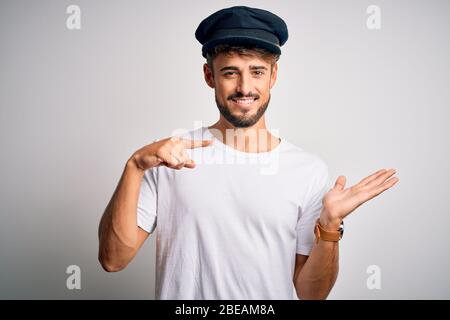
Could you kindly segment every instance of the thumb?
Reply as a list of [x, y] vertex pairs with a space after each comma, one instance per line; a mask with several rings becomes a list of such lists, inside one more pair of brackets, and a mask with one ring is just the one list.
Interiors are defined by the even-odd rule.
[[338, 190], [343, 190], [345, 186], [346, 181], [346, 177], [344, 176], [339, 176], [335, 183], [334, 188]]

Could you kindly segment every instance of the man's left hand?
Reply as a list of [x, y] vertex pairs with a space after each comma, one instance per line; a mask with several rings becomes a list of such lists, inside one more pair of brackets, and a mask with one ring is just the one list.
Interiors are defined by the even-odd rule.
[[371, 199], [377, 196], [394, 185], [400, 180], [396, 177], [391, 177], [396, 173], [395, 169], [386, 170], [385, 168], [370, 175], [363, 179], [357, 184], [346, 189], [344, 189], [346, 181], [346, 176], [339, 176], [334, 186], [330, 191], [326, 193], [323, 199], [323, 210], [320, 216], [320, 223], [325, 229], [332, 230], [337, 230], [342, 220], [362, 204]]

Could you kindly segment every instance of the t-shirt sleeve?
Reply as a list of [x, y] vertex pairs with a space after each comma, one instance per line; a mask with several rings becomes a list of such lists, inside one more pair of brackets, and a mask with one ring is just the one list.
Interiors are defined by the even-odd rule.
[[152, 233], [156, 227], [157, 213], [157, 175], [156, 173], [157, 167], [155, 167], [150, 169], [146, 170], [141, 183], [140, 191], [137, 208], [137, 225], [148, 233]]
[[299, 217], [296, 228], [297, 235], [296, 254], [310, 255], [315, 239], [314, 231], [315, 223], [319, 217], [323, 207], [322, 201], [324, 196], [332, 187], [332, 182], [329, 176], [328, 166], [321, 160], [319, 163], [319, 167], [315, 169], [316, 172], [304, 202], [305, 204], [303, 208], [300, 208]]

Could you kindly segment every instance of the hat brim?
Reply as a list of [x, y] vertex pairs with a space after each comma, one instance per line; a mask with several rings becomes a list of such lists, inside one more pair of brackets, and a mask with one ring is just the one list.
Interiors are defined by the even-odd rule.
[[259, 38], [253, 37], [246, 35], [245, 36], [241, 35], [231, 35], [229, 36], [225, 36], [211, 40], [205, 43], [202, 48], [202, 55], [206, 58], [206, 53], [219, 44], [242, 45], [251, 45], [265, 49], [273, 53], [277, 54], [281, 54], [281, 51], [280, 47], [269, 41]]

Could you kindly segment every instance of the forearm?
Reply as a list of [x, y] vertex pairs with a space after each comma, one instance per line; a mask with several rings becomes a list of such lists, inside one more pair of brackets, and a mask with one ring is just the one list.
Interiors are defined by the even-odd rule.
[[318, 244], [315, 241], [312, 251], [305, 264], [299, 273], [295, 278], [295, 286], [299, 299], [325, 299], [331, 290], [337, 278], [339, 263], [339, 246], [338, 242], [333, 242], [320, 240]]
[[[394, 169], [388, 170], [382, 169], [363, 179], [357, 184], [344, 190], [346, 181], [345, 176], [339, 176], [334, 185], [324, 196], [322, 201], [323, 205], [323, 209], [320, 215], [320, 225], [325, 231], [334, 232], [338, 231], [342, 220], [362, 204], [383, 192], [394, 185], [399, 179], [397, 178], [386, 180], [396, 172]], [[297, 270], [297, 265], [294, 277], [294, 284], [298, 295], [300, 299], [325, 299], [331, 290], [337, 278], [339, 265], [338, 264], [338, 242], [326, 241], [322, 238], [317, 244], [315, 243], [310, 255], [305, 262], [301, 259], [303, 265]], [[332, 235], [330, 240], [336, 239], [336, 234]]]
[[105, 269], [115, 269], [124, 265], [134, 256], [135, 252], [138, 235], [137, 218], [137, 205], [140, 189], [141, 182], [145, 171], [138, 168], [131, 159], [126, 162], [124, 171], [111, 199], [106, 208], [99, 225], [99, 259]]

